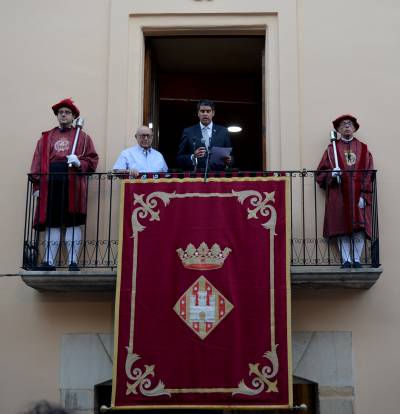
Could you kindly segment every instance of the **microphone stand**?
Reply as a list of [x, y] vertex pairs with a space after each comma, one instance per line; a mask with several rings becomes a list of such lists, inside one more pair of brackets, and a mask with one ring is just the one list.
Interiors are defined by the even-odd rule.
[[204, 183], [208, 182], [207, 181], [208, 171], [209, 165], [209, 161], [211, 149], [207, 146], [206, 148], [207, 154], [206, 158], [206, 162], [204, 176]]
[[210, 151], [211, 153], [210, 144], [210, 140], [206, 140], [206, 137], [203, 136], [202, 140], [201, 138], [201, 143], [205, 146], [207, 155], [206, 156], [206, 162], [204, 174], [204, 183], [206, 183], [207, 179], [209, 165]]
[[198, 160], [196, 156], [195, 157], [196, 145], [195, 138], [192, 139], [193, 151], [193, 163], [194, 167], [193, 172], [196, 173], [197, 171], [198, 164]]

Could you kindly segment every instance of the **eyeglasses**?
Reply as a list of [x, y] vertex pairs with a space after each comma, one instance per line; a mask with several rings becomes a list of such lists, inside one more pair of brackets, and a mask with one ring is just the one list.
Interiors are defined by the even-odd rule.
[[153, 137], [153, 135], [151, 134], [140, 134], [136, 135], [136, 138], [145, 139], [145, 138], [150, 139], [154, 138]]
[[349, 126], [353, 126], [353, 122], [351, 121], [344, 121], [340, 123], [339, 126], [340, 127]]
[[61, 114], [71, 115], [72, 113], [72, 111], [70, 110], [60, 110], [59, 109], [58, 114], [63, 115]]

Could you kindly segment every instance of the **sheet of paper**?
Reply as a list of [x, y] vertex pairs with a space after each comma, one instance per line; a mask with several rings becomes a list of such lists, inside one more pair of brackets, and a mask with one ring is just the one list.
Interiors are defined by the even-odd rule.
[[210, 151], [210, 161], [211, 165], [216, 166], [224, 166], [224, 159], [230, 155], [232, 151], [231, 147], [225, 148], [227, 147], [212, 147]]

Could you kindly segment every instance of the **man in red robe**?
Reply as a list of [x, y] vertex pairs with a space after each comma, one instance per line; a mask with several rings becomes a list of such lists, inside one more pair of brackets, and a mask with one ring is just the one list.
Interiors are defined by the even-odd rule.
[[338, 166], [336, 166], [333, 143], [330, 144], [324, 153], [318, 168], [317, 181], [320, 187], [326, 190], [326, 198], [324, 228], [323, 235], [327, 238], [336, 237], [341, 255], [342, 267], [347, 268], [353, 267], [357, 268], [361, 267], [360, 259], [366, 237], [371, 238], [371, 216], [372, 186], [373, 172], [364, 170], [373, 170], [373, 158], [366, 145], [356, 138], [354, 134], [359, 128], [359, 123], [353, 115], [346, 114], [340, 116], [333, 121], [333, 125], [338, 134], [338, 139], [336, 143]]
[[88, 173], [96, 171], [98, 157], [91, 138], [81, 130], [74, 154], [72, 152], [76, 131], [73, 125], [74, 119], [79, 117], [80, 111], [71, 99], [67, 98], [52, 106], [52, 110], [57, 117], [59, 126], [44, 132], [37, 143], [32, 162], [31, 171], [34, 181], [34, 196], [38, 197], [34, 226], [37, 231], [45, 231], [45, 251], [44, 260], [37, 270], [55, 270], [56, 256], [60, 245], [61, 229], [65, 229], [65, 243], [68, 254], [69, 271], [78, 270], [78, 254], [81, 243], [81, 225], [85, 224], [86, 218], [88, 176], [80, 173]]

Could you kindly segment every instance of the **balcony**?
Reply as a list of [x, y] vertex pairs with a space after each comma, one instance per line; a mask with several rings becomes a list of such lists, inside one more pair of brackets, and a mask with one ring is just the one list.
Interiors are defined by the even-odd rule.
[[[79, 271], [68, 268], [68, 255], [75, 242], [66, 243], [62, 238], [59, 246], [51, 246], [50, 237], [45, 240], [45, 231], [37, 232], [34, 228], [36, 210], [40, 207], [40, 199], [34, 197], [33, 177], [28, 175], [27, 186], [21, 276], [26, 285], [39, 290], [58, 291], [111, 291], [115, 289], [116, 275], [118, 260], [118, 225], [120, 180], [128, 177], [107, 173], [97, 173], [79, 176], [86, 181], [87, 217], [85, 225], [81, 226], [82, 232], [81, 241], [77, 247]], [[341, 269], [341, 258], [336, 239], [327, 240], [322, 236], [325, 206], [325, 193], [318, 187], [316, 171], [301, 171], [273, 171], [242, 173], [236, 172], [222, 175], [227, 176], [287, 176], [290, 180], [291, 206], [291, 279], [293, 288], [350, 288], [367, 289], [375, 283], [382, 271], [379, 259], [379, 239], [376, 171], [353, 171], [346, 174], [358, 174], [367, 177], [371, 182], [367, 201], [371, 206], [371, 218], [372, 232], [370, 238], [366, 238], [361, 260], [362, 268]], [[55, 248], [57, 252], [55, 256], [56, 271], [38, 270], [37, 264], [45, 261], [50, 248]], [[181, 178], [189, 176], [185, 173], [169, 174], [143, 174], [140, 179]], [[39, 180], [48, 180], [54, 178], [43, 174]]]

